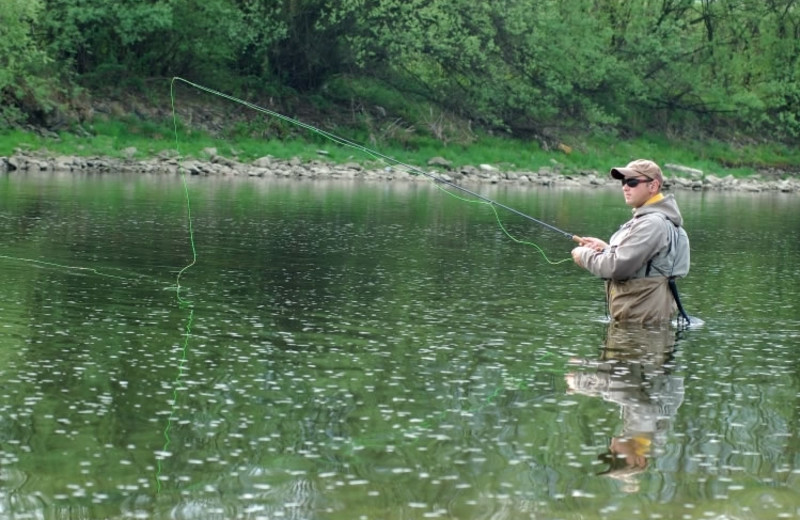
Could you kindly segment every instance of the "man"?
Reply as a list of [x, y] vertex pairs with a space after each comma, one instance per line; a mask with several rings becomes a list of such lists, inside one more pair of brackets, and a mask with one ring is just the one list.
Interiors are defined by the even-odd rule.
[[621, 180], [625, 203], [633, 208], [633, 218], [627, 222], [613, 235], [608, 243], [593, 237], [580, 238], [579, 246], [571, 251], [575, 263], [597, 276], [606, 280], [606, 290], [609, 315], [613, 320], [646, 323], [660, 323], [670, 321], [676, 310], [680, 310], [684, 319], [689, 320], [680, 306], [674, 279], [689, 274], [689, 244], [688, 237], [682, 227], [683, 220], [673, 195], [662, 195], [663, 173], [657, 164], [649, 160], [638, 159], [623, 167], [613, 168], [610, 173], [613, 178]]

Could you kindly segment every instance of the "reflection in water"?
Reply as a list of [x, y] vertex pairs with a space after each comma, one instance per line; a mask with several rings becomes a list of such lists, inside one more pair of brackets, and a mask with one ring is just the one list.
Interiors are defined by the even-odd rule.
[[638, 491], [638, 482], [635, 477], [646, 469], [650, 458], [657, 455], [665, 443], [669, 426], [684, 398], [683, 378], [672, 374], [672, 360], [676, 339], [676, 331], [669, 327], [649, 327], [612, 323], [608, 329], [605, 345], [598, 360], [572, 360], [572, 364], [593, 368], [591, 372], [586, 371], [570, 372], [565, 377], [570, 391], [591, 396], [598, 396], [621, 407], [622, 431], [611, 439], [607, 453], [600, 456], [608, 468], [600, 474], [624, 481], [626, 491]]

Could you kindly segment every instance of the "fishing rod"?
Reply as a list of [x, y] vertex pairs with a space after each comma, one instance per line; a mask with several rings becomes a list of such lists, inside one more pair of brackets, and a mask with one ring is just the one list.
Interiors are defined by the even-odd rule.
[[[177, 80], [200, 90], [218, 96], [246, 107], [305, 129], [322, 136], [338, 144], [355, 149], [372, 157], [406, 169], [409, 173], [426, 176], [436, 182], [461, 191], [489, 205], [500, 208], [535, 223], [578, 243], [582, 242], [582, 237], [569, 233], [541, 220], [537, 219], [518, 210], [489, 198], [446, 179], [440, 176], [402, 162], [359, 144], [348, 140], [303, 122], [235, 97], [195, 83], [179, 77], [172, 77], [171, 87]], [[174, 92], [171, 88], [172, 105], [174, 113]]]
[[413, 167], [409, 167], [416, 173], [421, 174], [437, 182], [466, 193], [473, 197], [478, 199], [486, 203], [503, 209], [540, 225], [548, 229], [564, 236], [576, 242], [580, 243], [583, 238], [560, 229], [550, 224], [535, 218], [516, 209], [496, 201], [448, 180], [442, 177]]

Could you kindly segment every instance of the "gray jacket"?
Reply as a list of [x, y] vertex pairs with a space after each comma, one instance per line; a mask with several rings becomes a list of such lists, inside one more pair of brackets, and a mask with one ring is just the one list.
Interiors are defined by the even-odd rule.
[[606, 280], [609, 312], [613, 319], [623, 321], [654, 322], [669, 320], [677, 309], [674, 299], [668, 287], [668, 278], [688, 275], [690, 261], [689, 242], [688, 237], [682, 227], [683, 219], [673, 195], [669, 194], [659, 201], [636, 208], [631, 219], [612, 235], [607, 249], [600, 253], [585, 247], [580, 253], [583, 266], [593, 274]]

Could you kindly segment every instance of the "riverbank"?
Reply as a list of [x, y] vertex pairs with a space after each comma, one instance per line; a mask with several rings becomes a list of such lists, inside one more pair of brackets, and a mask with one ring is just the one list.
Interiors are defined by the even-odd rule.
[[[421, 169], [401, 164], [386, 165], [352, 162], [338, 164], [324, 160], [279, 159], [271, 156], [262, 157], [251, 162], [241, 162], [218, 155], [215, 150], [209, 149], [205, 160], [181, 159], [170, 153], [164, 153], [150, 159], [134, 159], [135, 150], [128, 150], [129, 158], [68, 156], [23, 152], [0, 158], [0, 172], [57, 172], [171, 174], [187, 173], [199, 176], [221, 176], [271, 178], [290, 178], [306, 180], [393, 181], [403, 182], [429, 181]], [[504, 171], [490, 164], [484, 164], [454, 168], [444, 159], [435, 157], [429, 160], [424, 173], [433, 174], [446, 181], [462, 184], [515, 184], [523, 186], [586, 187], [616, 186], [619, 182], [610, 178], [607, 173], [594, 170], [567, 172], [557, 163], [535, 171]], [[800, 178], [796, 175], [756, 175], [744, 178], [706, 172], [676, 164], [663, 164], [662, 168], [665, 178], [665, 190], [701, 190], [800, 193]]]

